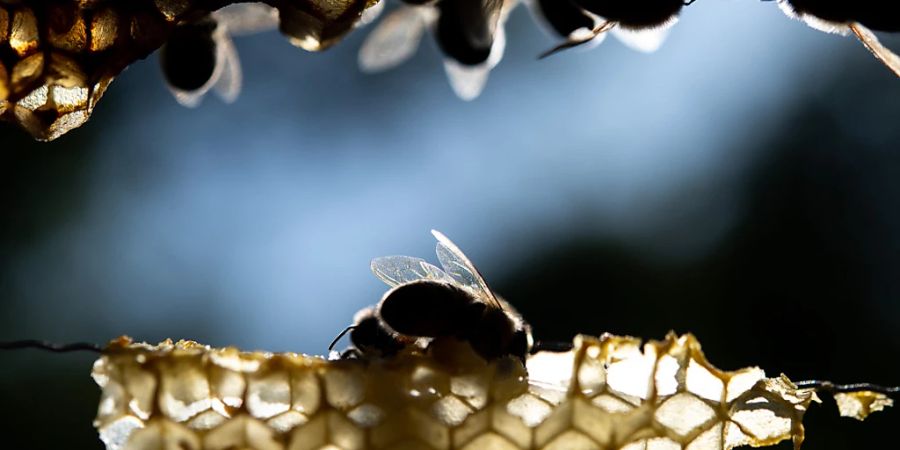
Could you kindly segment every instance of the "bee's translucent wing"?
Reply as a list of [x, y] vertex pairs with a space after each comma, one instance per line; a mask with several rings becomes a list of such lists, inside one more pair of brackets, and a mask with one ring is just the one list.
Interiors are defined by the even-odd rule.
[[231, 103], [236, 100], [241, 90], [242, 84], [242, 74], [240, 62], [236, 49], [230, 37], [227, 33], [223, 32], [216, 35], [217, 45], [217, 64], [216, 73], [213, 77], [213, 88], [220, 98], [227, 103]]
[[453, 282], [453, 279], [446, 273], [437, 267], [429, 263], [422, 259], [408, 256], [387, 256], [373, 259], [371, 263], [371, 270], [376, 276], [390, 286], [394, 287], [415, 281], [426, 279], [447, 282]]
[[219, 25], [225, 27], [228, 33], [233, 36], [239, 36], [257, 33], [272, 30], [278, 26], [279, 21], [278, 10], [263, 3], [241, 3], [227, 6], [215, 11], [212, 15]]
[[401, 6], [383, 19], [367, 37], [359, 52], [358, 63], [362, 71], [372, 73], [388, 70], [401, 64], [413, 56], [418, 48], [428, 20], [424, 11], [428, 7]]
[[610, 31], [625, 45], [634, 50], [646, 53], [651, 53], [658, 50], [665, 40], [671, 27], [678, 20], [674, 19], [662, 27], [639, 30], [631, 30], [620, 27], [616, 27]]
[[870, 52], [898, 76], [900, 76], [900, 57], [895, 53], [880, 43], [876, 35], [866, 27], [858, 23], [854, 23], [849, 26], [853, 32], [857, 37]]
[[494, 295], [485, 281], [477, 269], [455, 244], [444, 235], [436, 230], [430, 231], [438, 241], [436, 248], [437, 257], [443, 268], [444, 272], [454, 279], [457, 283], [475, 290], [479, 297], [483, 296], [487, 301], [499, 309], [503, 309], [501, 304]]

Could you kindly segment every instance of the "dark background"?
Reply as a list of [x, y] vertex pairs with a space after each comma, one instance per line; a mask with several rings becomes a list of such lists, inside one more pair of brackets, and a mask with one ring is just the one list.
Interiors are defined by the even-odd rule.
[[[431, 41], [408, 65], [380, 76], [359, 75], [353, 62], [364, 31], [324, 55], [310, 55], [289, 47], [276, 32], [238, 41], [247, 78], [242, 99], [227, 107], [210, 97], [197, 110], [180, 109], [167, 94], [153, 58], [132, 67], [116, 81], [88, 124], [51, 144], [36, 143], [10, 126], [0, 125], [0, 340], [27, 338], [102, 342], [123, 333], [145, 341], [185, 337], [210, 344], [319, 353], [361, 306], [376, 302], [385, 288], [367, 273], [368, 258], [388, 254], [408, 254], [434, 260], [429, 227], [445, 231], [478, 264], [492, 285], [524, 314], [541, 340], [568, 339], [576, 333], [615, 333], [660, 339], [669, 329], [697, 334], [711, 362], [724, 370], [758, 364], [771, 375], [900, 385], [900, 280], [900, 82], [851, 39], [821, 34], [787, 19], [770, 3], [724, 2], [692, 5], [657, 55], [637, 55], [610, 39], [592, 52], [573, 52], [538, 62], [533, 57], [549, 44], [521, 9], [510, 19], [507, 59], [495, 70], [483, 96], [472, 104], [456, 100], [446, 85]], [[6, 449], [102, 448], [91, 425], [99, 392], [89, 376], [92, 356], [21, 352], [0, 354], [0, 428]], [[897, 410], [876, 414], [864, 423], [839, 418], [830, 398], [807, 413], [808, 449], [890, 448]]]

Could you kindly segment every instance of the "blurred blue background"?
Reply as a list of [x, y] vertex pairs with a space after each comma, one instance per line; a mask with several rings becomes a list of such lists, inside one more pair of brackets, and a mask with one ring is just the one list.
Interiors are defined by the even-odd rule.
[[[294, 48], [277, 32], [237, 40], [246, 80], [238, 102], [226, 106], [210, 95], [197, 110], [181, 108], [167, 91], [154, 56], [129, 68], [114, 82], [89, 123], [52, 143], [39, 145], [6, 124], [0, 130], [4, 216], [0, 231], [0, 340], [24, 338], [103, 342], [123, 333], [151, 343], [168, 337], [193, 339], [212, 345], [321, 354], [359, 308], [377, 302], [385, 288], [367, 269], [372, 257], [403, 253], [434, 260], [431, 227], [445, 232], [477, 263], [488, 280], [532, 321], [538, 338], [567, 339], [574, 334], [612, 332], [658, 338], [670, 329], [696, 332], [713, 362], [728, 369], [758, 364], [773, 374], [898, 384], [900, 238], [900, 83], [854, 39], [822, 34], [784, 16], [772, 3], [723, 1], [688, 6], [663, 48], [651, 56], [633, 52], [611, 38], [592, 51], [573, 51], [536, 61], [554, 41], [539, 31], [523, 7], [509, 20], [507, 52], [481, 97], [470, 103], [457, 100], [446, 82], [436, 46], [429, 38], [412, 61], [383, 75], [364, 75], [356, 67], [356, 54], [368, 27], [327, 52], [312, 55]], [[101, 448], [90, 427], [97, 394], [88, 378], [90, 356], [28, 354], [0, 355], [0, 395], [25, 410], [0, 422], [26, 448], [49, 448], [64, 435], [79, 448]], [[844, 420], [831, 425], [835, 411], [827, 406], [809, 428], [811, 448], [850, 448], [879, 436], [898, 415], [875, 416], [864, 427]], [[30, 432], [34, 417], [71, 425], [54, 438]], [[900, 39], [885, 37], [886, 44], [900, 49]], [[35, 406], [63, 401], [72, 408]]]

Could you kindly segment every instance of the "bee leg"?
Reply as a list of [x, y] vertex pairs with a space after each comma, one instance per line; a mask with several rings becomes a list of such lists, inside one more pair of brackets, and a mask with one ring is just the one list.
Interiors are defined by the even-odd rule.
[[362, 359], [363, 357], [362, 352], [355, 348], [348, 348], [340, 354], [340, 360], [355, 359]]

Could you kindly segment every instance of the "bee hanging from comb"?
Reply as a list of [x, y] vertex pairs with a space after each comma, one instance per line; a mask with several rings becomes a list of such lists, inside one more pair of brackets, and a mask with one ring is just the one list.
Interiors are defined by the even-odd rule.
[[894, 10], [895, 4], [888, 1], [866, 0], [849, 1], [829, 0], [777, 0], [781, 10], [790, 17], [801, 20], [811, 27], [820, 31], [845, 35], [854, 34], [857, 38], [872, 54], [900, 78], [900, 57], [881, 43], [873, 31], [895, 33], [900, 32], [900, 15]]
[[160, 50], [160, 64], [170, 90], [179, 103], [188, 107], [196, 107], [209, 90], [214, 90], [222, 100], [228, 103], [235, 101], [241, 90], [242, 80], [241, 64], [231, 37], [266, 31], [275, 28], [278, 23], [278, 11], [266, 4], [237, 4], [226, 7], [193, 21], [181, 23], [176, 27]]
[[363, 71], [373, 73], [393, 68], [410, 58], [418, 48], [425, 30], [431, 30], [436, 42], [444, 55], [444, 68], [453, 91], [463, 100], [472, 100], [478, 97], [486, 84], [490, 71], [501, 61], [505, 48], [505, 38], [504, 25], [509, 14], [518, 4], [518, 0], [437, 0], [433, 1], [405, 0], [404, 5], [390, 12], [367, 37], [359, 53], [359, 65]]
[[532, 10], [547, 23], [554, 33], [566, 39], [563, 43], [542, 54], [542, 58], [563, 50], [602, 40], [606, 33], [612, 31], [628, 46], [641, 51], [650, 52], [655, 51], [666, 37], [669, 28], [675, 23], [683, 7], [694, 1], [675, 0], [531, 0]]

